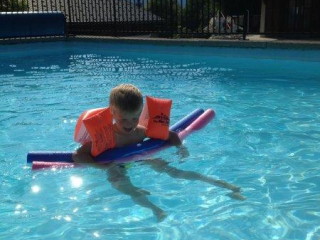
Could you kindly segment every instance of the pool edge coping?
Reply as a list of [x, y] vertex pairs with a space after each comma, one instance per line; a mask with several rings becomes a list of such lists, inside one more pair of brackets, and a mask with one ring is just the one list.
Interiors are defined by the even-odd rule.
[[133, 44], [151, 44], [158, 45], [181, 46], [187, 46], [210, 47], [249, 48], [260, 48], [267, 49], [265, 48], [282, 49], [291, 49], [320, 50], [320, 42], [314, 41], [283, 40], [264, 41], [246, 40], [228, 40], [206, 39], [172, 39], [150, 38], [144, 38], [122, 37], [104, 37], [96, 38], [89, 36], [77, 36], [72, 39], [76, 39], [78, 41], [89, 41], [94, 40], [100, 42], [120, 43]]
[[157, 45], [180, 46], [215, 47], [240, 48], [249, 48], [272, 49], [290, 49], [313, 50], [320, 50], [320, 41], [292, 40], [237, 40], [215, 39], [177, 39], [155, 38], [126, 37], [113, 37], [105, 36], [101, 37], [93, 36], [73, 36], [71, 37], [54, 37], [40, 38], [18, 39], [4, 39], [0, 40], [0, 45], [6, 45], [22, 43], [43, 42], [68, 41], [90, 41], [112, 43], [137, 44], [150, 44]]

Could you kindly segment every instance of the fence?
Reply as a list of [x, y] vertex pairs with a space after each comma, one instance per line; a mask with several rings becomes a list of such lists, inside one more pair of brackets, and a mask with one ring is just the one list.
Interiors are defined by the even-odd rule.
[[182, 37], [207, 37], [213, 34], [237, 34], [241, 35], [246, 33], [248, 28], [246, 13], [246, 4], [247, 0], [0, 0], [0, 12], [19, 11], [35, 11], [39, 12], [54, 11], [61, 11], [66, 15], [67, 29], [68, 34], [95, 35], [113, 35], [156, 34], [160, 36], [173, 36], [178, 35]]
[[265, 16], [265, 20], [266, 20], [263, 31], [268, 34], [286, 34], [288, 35], [297, 34], [301, 35], [306, 34], [312, 35], [313, 34], [320, 34], [320, 0], [264, 0], [262, 6], [261, 14]]

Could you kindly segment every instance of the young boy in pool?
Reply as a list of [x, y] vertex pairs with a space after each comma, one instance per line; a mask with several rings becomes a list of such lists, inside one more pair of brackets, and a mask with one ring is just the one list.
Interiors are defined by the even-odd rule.
[[[120, 147], [135, 143], [142, 142], [146, 137], [146, 131], [145, 127], [138, 124], [143, 105], [143, 98], [139, 89], [132, 85], [128, 84], [123, 84], [112, 89], [109, 99], [111, 112], [114, 120], [113, 129], [116, 144], [115, 147]], [[125, 194], [130, 196], [136, 203], [153, 211], [154, 215], [157, 217], [158, 221], [162, 221], [166, 216], [165, 212], [160, 208], [149, 201], [146, 196], [151, 194], [147, 191], [136, 187], [131, 183], [130, 179], [126, 174], [127, 168], [120, 164], [112, 163], [105, 165], [99, 164], [95, 162], [91, 154], [91, 149], [92, 143], [87, 143], [76, 150], [73, 156], [73, 161], [80, 163], [88, 163], [96, 167], [106, 169], [108, 174], [108, 179], [114, 188]], [[192, 180], [199, 180], [214, 185], [232, 190], [231, 197], [241, 200], [245, 200], [240, 194], [240, 188], [237, 187], [220, 180], [216, 180], [191, 171], [184, 171], [168, 165], [169, 163], [161, 159], [150, 159], [143, 162], [159, 173], [165, 173], [174, 178], [178, 178]], [[189, 154], [187, 150], [182, 144], [180, 139], [176, 133], [170, 131], [168, 141], [173, 145], [178, 147], [178, 154], [182, 157], [187, 157]]]
[[[139, 89], [133, 85], [127, 84], [122, 84], [112, 89], [109, 97], [109, 101], [111, 113], [114, 119], [113, 130], [116, 144], [115, 147], [122, 147], [131, 144], [142, 142], [146, 137], [146, 129], [144, 126], [138, 125], [140, 115], [142, 111], [143, 103], [143, 97]], [[90, 142], [77, 149], [73, 156], [73, 161], [80, 163], [89, 163], [96, 164], [92, 157], [91, 152], [92, 143]], [[177, 133], [170, 131], [168, 140], [172, 145], [180, 147], [182, 154], [188, 154], [186, 149], [183, 147], [179, 137], [178, 137]]]

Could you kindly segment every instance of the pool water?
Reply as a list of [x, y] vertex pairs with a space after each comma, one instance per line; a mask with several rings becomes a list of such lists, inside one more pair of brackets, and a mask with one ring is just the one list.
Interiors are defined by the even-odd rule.
[[[320, 240], [320, 51], [188, 47], [78, 42], [56, 42], [0, 46], [0, 220], [0, 239], [209, 239], [292, 239]], [[204, 129], [189, 136], [185, 143], [191, 155], [182, 162], [173, 147], [157, 154], [154, 158], [160, 158], [171, 166], [184, 171], [191, 171], [241, 187], [245, 202], [229, 197], [230, 190], [211, 185], [207, 183], [170, 177], [165, 171], [159, 172], [140, 162], [132, 164], [126, 171], [133, 185], [150, 192], [148, 199], [168, 214], [160, 223], [149, 209], [141, 207], [128, 196], [116, 190], [108, 180], [108, 175], [105, 170], [91, 168], [33, 171], [26, 161], [28, 151], [48, 150], [69, 151], [79, 147], [73, 140], [73, 132], [77, 118], [83, 110], [107, 106], [109, 90], [121, 83], [132, 83], [141, 89], [144, 95], [173, 99], [172, 124], [196, 108], [214, 108], [217, 117]]]

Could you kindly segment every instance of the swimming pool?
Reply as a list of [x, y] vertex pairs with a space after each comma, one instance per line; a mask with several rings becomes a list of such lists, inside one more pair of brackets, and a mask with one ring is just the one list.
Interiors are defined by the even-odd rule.
[[[0, 198], [0, 239], [197, 239], [303, 239], [318, 240], [320, 236], [320, 130], [320, 51], [183, 47], [77, 42], [57, 42], [53, 43], [35, 43], [16, 45], [0, 45], [0, 133], [0, 175], [1, 179]], [[160, 173], [141, 163], [135, 163], [127, 170], [133, 185], [150, 192], [149, 199], [169, 215], [161, 222], [157, 222], [151, 211], [136, 204], [127, 196], [114, 189], [109, 182], [105, 171], [92, 168], [83, 168], [33, 172], [26, 163], [26, 152], [33, 150], [74, 150], [77, 146], [72, 140], [76, 119], [83, 110], [107, 105], [109, 90], [121, 82], [129, 82], [139, 87], [144, 94], [173, 99], [172, 122], [176, 121], [196, 108], [214, 108], [217, 117], [203, 130], [190, 136], [185, 143], [191, 155], [181, 163], [173, 147], [154, 156], [170, 162], [170, 166], [187, 171], [193, 171], [240, 186], [247, 201], [238, 201], [227, 196], [230, 191], [201, 182], [172, 178], [165, 173]]]

